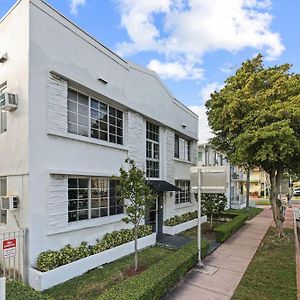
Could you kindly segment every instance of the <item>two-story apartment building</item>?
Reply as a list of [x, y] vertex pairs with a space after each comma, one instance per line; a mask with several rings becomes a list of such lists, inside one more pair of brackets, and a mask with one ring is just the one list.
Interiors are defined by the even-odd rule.
[[0, 195], [19, 195], [19, 205], [17, 211], [1, 210], [0, 227], [1, 231], [10, 231], [22, 228], [29, 228], [29, 264], [34, 266], [40, 252], [50, 249], [59, 249], [67, 244], [77, 245], [84, 240], [92, 244], [106, 233], [126, 227], [122, 221], [123, 209], [116, 200], [116, 183], [112, 178], [119, 170], [127, 157], [133, 158], [139, 167], [144, 169], [149, 182], [158, 194], [157, 203], [146, 220], [158, 234], [162, 231], [162, 221], [168, 218], [198, 209], [190, 193], [189, 173], [190, 167], [197, 164], [197, 137], [198, 119], [196, 115], [176, 99], [157, 75], [152, 71], [123, 59], [96, 40], [43, 1], [39, 0], [19, 0], [0, 22], [0, 94], [7, 92], [16, 95], [18, 100], [17, 109], [10, 111], [1, 110], [0, 145]]
[[233, 165], [228, 162], [226, 158], [223, 154], [219, 153], [209, 144], [199, 144], [198, 147], [198, 166], [225, 166], [227, 171], [226, 172], [226, 186], [227, 204], [227, 208], [231, 208], [238, 209], [246, 207], [246, 188], [245, 184], [246, 180], [246, 174], [238, 167]]

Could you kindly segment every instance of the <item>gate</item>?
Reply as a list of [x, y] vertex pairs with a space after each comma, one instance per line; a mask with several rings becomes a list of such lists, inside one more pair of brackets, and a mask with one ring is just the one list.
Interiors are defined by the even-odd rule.
[[1, 275], [7, 278], [22, 281], [27, 283], [28, 278], [27, 274], [28, 270], [27, 257], [27, 245], [28, 229], [22, 229], [22, 230], [7, 232], [0, 232], [0, 257], [1, 271]]

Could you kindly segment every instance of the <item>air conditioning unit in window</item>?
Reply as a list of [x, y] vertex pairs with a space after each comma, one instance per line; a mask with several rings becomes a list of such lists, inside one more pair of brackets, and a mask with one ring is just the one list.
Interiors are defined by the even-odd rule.
[[16, 210], [18, 208], [19, 202], [19, 197], [17, 196], [2, 196], [0, 200], [1, 200], [1, 209], [6, 210]]
[[13, 111], [17, 109], [18, 105], [18, 99], [17, 95], [10, 93], [4, 92], [6, 93], [1, 94], [0, 97], [0, 109], [3, 111]]

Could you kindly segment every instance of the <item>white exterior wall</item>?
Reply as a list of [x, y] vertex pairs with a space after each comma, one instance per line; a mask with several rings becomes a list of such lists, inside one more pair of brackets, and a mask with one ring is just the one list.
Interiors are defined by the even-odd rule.
[[[0, 175], [14, 175], [8, 181], [8, 192], [20, 195], [22, 203], [16, 216], [22, 227], [29, 227], [29, 264], [35, 265], [36, 258], [40, 252], [50, 249], [59, 249], [69, 243], [77, 245], [84, 240], [92, 244], [106, 233], [126, 227], [121, 220], [124, 215], [119, 215], [84, 221], [68, 223], [68, 211], [67, 176], [93, 176], [110, 177], [117, 174], [127, 156], [134, 158], [139, 166], [145, 169], [146, 151], [146, 120], [152, 121], [160, 125], [160, 178], [174, 184], [176, 178], [189, 180], [189, 169], [195, 162], [196, 150], [192, 147], [192, 163], [174, 159], [174, 132], [193, 140], [196, 144], [198, 123], [197, 117], [174, 98], [154, 72], [124, 61], [112, 53], [40, 0], [22, 0], [9, 16], [0, 23], [0, 39], [4, 39], [9, 47], [5, 49], [9, 56], [9, 61], [0, 67], [0, 82], [7, 80], [10, 91], [19, 94], [20, 106], [16, 111], [8, 114], [8, 132], [0, 136], [1, 151], [6, 159], [0, 161]], [[67, 132], [67, 86], [69, 86], [124, 111], [124, 146], [78, 136]], [[174, 193], [166, 192], [165, 196], [164, 219], [174, 215], [196, 210], [195, 203], [175, 208]], [[99, 77], [107, 81], [106, 85], [98, 81]], [[11, 36], [20, 37], [13, 40], [16, 44], [12, 43]], [[12, 223], [12, 229], [17, 225]], [[11, 215], [10, 220], [15, 220]]]
[[15, 230], [19, 224], [22, 228], [28, 226], [28, 213], [27, 209], [29, 200], [28, 193], [29, 169], [28, 164], [28, 153], [29, 149], [28, 140], [28, 55], [29, 43], [28, 39], [29, 25], [28, 19], [29, 11], [29, 6], [27, 0], [16, 4], [13, 10], [9, 12], [0, 22], [0, 56], [6, 53], [8, 54], [8, 59], [4, 64], [0, 63], [0, 85], [7, 81], [7, 91], [18, 95], [19, 103], [17, 110], [7, 113], [7, 132], [0, 134], [0, 177], [7, 177], [7, 194], [20, 196], [20, 211], [8, 212], [7, 217], [7, 225], [0, 227], [0, 231]]

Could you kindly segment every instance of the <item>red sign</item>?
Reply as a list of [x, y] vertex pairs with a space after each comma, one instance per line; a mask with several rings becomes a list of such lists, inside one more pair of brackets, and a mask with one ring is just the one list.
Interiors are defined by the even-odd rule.
[[7, 240], [4, 240], [3, 243], [3, 257], [6, 258], [14, 257], [16, 254], [16, 239], [11, 239]]

